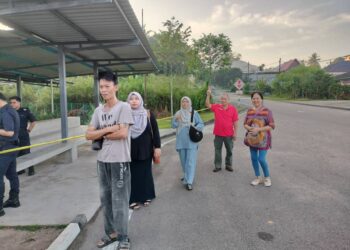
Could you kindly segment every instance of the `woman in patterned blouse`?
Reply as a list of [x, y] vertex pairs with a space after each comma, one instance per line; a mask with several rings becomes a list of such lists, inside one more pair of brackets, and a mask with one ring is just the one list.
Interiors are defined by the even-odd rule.
[[[244, 123], [244, 127], [247, 131], [246, 137], [244, 142], [250, 149], [251, 160], [255, 174], [256, 178], [251, 182], [251, 185], [256, 186], [263, 183], [267, 187], [271, 187], [271, 179], [269, 171], [269, 167], [266, 160], [267, 150], [271, 148], [271, 130], [275, 128], [274, 120], [271, 111], [267, 108], [263, 106], [263, 95], [259, 92], [252, 92], [251, 97], [253, 107], [248, 110], [245, 119]], [[265, 178], [263, 179], [260, 174], [260, 167], [262, 168]]]

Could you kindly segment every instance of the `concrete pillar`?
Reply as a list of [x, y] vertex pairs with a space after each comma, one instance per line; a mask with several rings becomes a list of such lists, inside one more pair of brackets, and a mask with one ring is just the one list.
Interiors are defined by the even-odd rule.
[[93, 95], [94, 99], [94, 103], [95, 107], [98, 107], [100, 102], [99, 98], [100, 94], [99, 93], [98, 76], [98, 65], [95, 61], [93, 65], [94, 77], [94, 91]]
[[22, 98], [21, 83], [22, 79], [21, 81], [21, 76], [18, 76], [17, 80], [16, 85], [17, 96], [21, 98]]
[[65, 58], [65, 54], [62, 46], [59, 46], [58, 49], [59, 78], [60, 88], [60, 99], [61, 127], [61, 137], [64, 138], [68, 137], [68, 128], [67, 107], [67, 98], [66, 77], [66, 71]]

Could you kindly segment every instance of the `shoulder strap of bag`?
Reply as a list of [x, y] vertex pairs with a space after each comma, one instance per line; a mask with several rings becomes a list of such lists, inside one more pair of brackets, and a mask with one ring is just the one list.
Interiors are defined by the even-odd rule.
[[191, 118], [191, 125], [193, 123], [194, 111], [194, 109], [192, 109]]

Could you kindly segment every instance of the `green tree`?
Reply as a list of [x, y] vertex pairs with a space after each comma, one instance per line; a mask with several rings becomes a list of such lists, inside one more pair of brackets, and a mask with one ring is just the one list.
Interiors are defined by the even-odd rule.
[[243, 94], [248, 95], [246, 94], [250, 94], [250, 84], [248, 82], [244, 85], [243, 90]]
[[341, 85], [338, 83], [334, 83], [329, 86], [329, 92], [332, 97], [337, 100], [338, 99], [340, 98], [343, 93], [343, 89]]
[[211, 34], [204, 34], [201, 38], [197, 40], [193, 40], [193, 46], [199, 56], [203, 66], [204, 70], [209, 72], [209, 78], [214, 70], [218, 70], [227, 67], [229, 67], [234, 59], [239, 59], [241, 55], [232, 53], [232, 45], [231, 40], [227, 36], [223, 34], [216, 35], [209, 33]]
[[194, 55], [191, 52], [191, 48], [188, 44], [189, 36], [190, 38], [192, 32], [190, 27], [184, 27], [184, 24], [179, 21], [174, 17], [170, 18], [172, 19], [167, 20], [162, 24], [165, 29], [153, 34], [153, 36], [149, 38], [151, 46], [158, 60], [158, 63], [160, 67], [160, 73], [163, 73], [167, 75], [180, 74], [185, 74], [188, 70], [188, 63], [189, 55]]
[[224, 68], [214, 72], [212, 76], [212, 83], [215, 85], [222, 86], [220, 87], [231, 89], [233, 85], [238, 78], [242, 79], [242, 72], [240, 69], [236, 68]]
[[308, 67], [301, 65], [291, 70], [280, 74], [279, 74], [272, 84], [273, 89], [273, 93], [280, 96], [285, 96], [291, 98], [303, 98], [318, 99], [329, 98], [331, 97], [329, 91], [330, 86], [335, 83], [334, 77], [330, 75], [323, 70], [316, 67]]
[[258, 67], [259, 71], [264, 71], [265, 64], [262, 64]]
[[307, 63], [309, 67], [310, 66], [316, 67], [320, 68], [320, 63], [319, 65], [320, 58], [318, 54], [317, 53], [313, 53], [309, 58]]
[[256, 88], [255, 86], [256, 91], [258, 91], [264, 93], [271, 93], [272, 91], [272, 89], [270, 85], [264, 80], [258, 80], [256, 83]]

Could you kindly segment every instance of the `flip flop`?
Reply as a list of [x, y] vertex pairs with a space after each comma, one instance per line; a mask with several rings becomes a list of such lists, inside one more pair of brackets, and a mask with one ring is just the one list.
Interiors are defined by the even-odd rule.
[[137, 203], [133, 203], [128, 207], [133, 210], [138, 210], [141, 206]]
[[149, 206], [151, 202], [151, 200], [147, 200], [142, 204], [146, 207]]
[[113, 238], [112, 238], [108, 236], [105, 236], [101, 238], [99, 242], [98, 242], [96, 246], [99, 248], [103, 248], [117, 241], [117, 237]]

